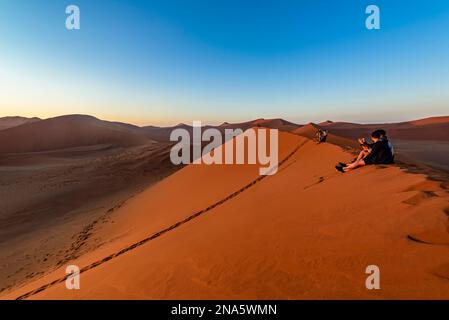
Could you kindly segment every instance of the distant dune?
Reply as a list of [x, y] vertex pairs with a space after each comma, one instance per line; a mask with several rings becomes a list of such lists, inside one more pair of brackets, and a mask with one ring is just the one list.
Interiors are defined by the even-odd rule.
[[[90, 116], [80, 115], [69, 115], [43, 120], [32, 118], [12, 117], [0, 118], [0, 153], [47, 151], [56, 149], [103, 144], [109, 144], [113, 146], [126, 146], [141, 145], [151, 140], [165, 143], [170, 141], [170, 134], [174, 129], [183, 128], [191, 132], [193, 126], [181, 123], [175, 126], [167, 127], [148, 126], [140, 127], [124, 123], [103, 121]], [[329, 142], [348, 145], [353, 147], [357, 145], [356, 139], [363, 136], [369, 136], [372, 131], [379, 128], [385, 128], [391, 140], [422, 140], [449, 141], [449, 116], [444, 117], [436, 117], [400, 123], [372, 124], [360, 124], [328, 121], [317, 124], [300, 125], [281, 119], [260, 119], [244, 122], [234, 123], [225, 122], [218, 126], [205, 125], [203, 129], [216, 128], [221, 131], [238, 128], [246, 130], [252, 127], [263, 127], [277, 129], [286, 132], [290, 131], [312, 139], [318, 127], [329, 130]], [[14, 145], [10, 141], [15, 141]]]
[[14, 127], [29, 123], [40, 121], [41, 119], [35, 117], [33, 118], [29, 118], [17, 116], [9, 116], [11, 117], [6, 117], [0, 118], [0, 130], [3, 130]]
[[[308, 299], [449, 298], [449, 263], [446, 246], [449, 242], [447, 214], [449, 195], [435, 182], [428, 181], [423, 175], [407, 174], [394, 166], [362, 168], [349, 174], [339, 174], [333, 167], [336, 162], [349, 160], [352, 156], [333, 144], [317, 145], [306, 138], [287, 133], [280, 133], [280, 169], [275, 176], [259, 177], [256, 166], [218, 166], [190, 165], [143, 192], [112, 213], [110, 218], [114, 223], [105, 224], [97, 235], [108, 244], [69, 263], [82, 267], [81, 290], [69, 291], [65, 288], [63, 267], [23, 287], [7, 293], [1, 298], [64, 299]], [[373, 264], [380, 266], [382, 290], [365, 289], [366, 267]]]
[[169, 142], [170, 140], [170, 135], [173, 130], [178, 129], [185, 129], [189, 131], [191, 134], [192, 130], [192, 127], [188, 125], [182, 123], [175, 126], [168, 127], [146, 126], [141, 128], [142, 132], [144, 132], [148, 138], [160, 142]]
[[281, 131], [290, 131], [300, 127], [300, 125], [281, 119], [259, 119], [254, 121], [250, 122], [248, 127], [254, 127], [254, 126], [270, 128], [274, 129], [278, 129]]
[[[315, 137], [317, 130], [321, 128], [325, 130], [325, 126], [321, 126], [313, 123], [308, 124], [293, 130], [290, 132], [313, 140]], [[328, 133], [327, 142], [335, 144], [345, 148], [355, 148], [359, 146], [356, 140], [342, 137], [336, 135], [332, 133]]]
[[[250, 121], [237, 123], [231, 123], [225, 122], [218, 126], [205, 125], [202, 129], [215, 128], [222, 132], [226, 129], [239, 129], [246, 130], [253, 127], [263, 127], [268, 128], [277, 129], [281, 131], [290, 131], [300, 127], [300, 125], [295, 124], [282, 119], [259, 119]], [[180, 128], [187, 129], [191, 134], [193, 127], [182, 123], [175, 126], [169, 127], [164, 127], [150, 126], [142, 127], [142, 130], [146, 133], [148, 137], [154, 140], [161, 142], [168, 142], [170, 138], [170, 133], [174, 130]]]
[[418, 126], [432, 125], [439, 124], [449, 124], [449, 116], [442, 116], [438, 117], [432, 117], [405, 122], [406, 125], [407, 123], [411, 125]]
[[65, 116], [57, 117], [30, 123], [0, 131], [0, 154], [5, 153], [18, 153], [44, 151], [94, 145], [107, 144], [117, 147], [121, 147], [141, 145], [151, 141], [145, 134], [139, 131], [139, 127], [117, 123], [104, 121], [98, 119], [90, 116], [80, 115], [71, 115]]
[[321, 127], [313, 123], [310, 123], [308, 124], [293, 130], [290, 132], [292, 133], [306, 137], [310, 139], [314, 139], [317, 131]]

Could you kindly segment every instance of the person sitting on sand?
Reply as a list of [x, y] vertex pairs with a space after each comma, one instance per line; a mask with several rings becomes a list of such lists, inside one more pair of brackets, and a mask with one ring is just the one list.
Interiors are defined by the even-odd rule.
[[[367, 142], [364, 138], [359, 138], [358, 141], [362, 149], [358, 156], [351, 162], [349, 163], [338, 163], [341, 164], [339, 165], [344, 167], [351, 163], [359, 161], [369, 155], [374, 144], [374, 142], [372, 143]], [[376, 130], [376, 135], [380, 133], [380, 139], [387, 139], [386, 135], [386, 131], [382, 129], [378, 129], [380, 130]], [[389, 141], [389, 146], [392, 151], [394, 149]]]
[[[353, 162], [347, 163], [339, 163], [340, 166], [345, 167], [351, 163], [353, 163], [361, 160], [368, 156], [371, 151], [372, 147], [375, 144], [373, 143], [369, 143], [364, 139], [366, 138], [359, 138], [358, 141], [362, 149], [358, 156], [351, 161]], [[382, 136], [386, 136], [386, 134], [384, 130], [378, 130], [378, 131], [381, 135]]]
[[336, 169], [341, 172], [346, 172], [362, 166], [368, 165], [379, 164], [390, 164], [394, 163], [393, 151], [393, 147], [387, 138], [385, 130], [376, 130], [371, 134], [371, 138], [374, 143], [367, 143], [363, 138], [358, 140], [362, 146], [362, 150], [357, 158], [354, 162], [348, 164], [342, 163], [336, 166]]
[[326, 142], [327, 138], [328, 135], [327, 130], [318, 129], [317, 133], [316, 134], [316, 138], [317, 144], [324, 143]]

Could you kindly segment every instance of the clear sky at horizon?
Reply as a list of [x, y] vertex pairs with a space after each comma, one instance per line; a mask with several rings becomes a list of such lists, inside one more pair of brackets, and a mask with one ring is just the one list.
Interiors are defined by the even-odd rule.
[[[142, 124], [166, 125], [199, 120], [206, 123], [280, 117], [295, 122], [323, 121], [328, 119], [361, 122], [392, 122], [437, 115], [449, 115], [449, 1], [445, 0], [341, 0], [337, 1], [317, 0], [276, 1], [236, 0], [161, 0], [157, 1], [93, 0], [0, 0], [0, 116], [14, 115], [46, 117], [77, 113], [94, 115], [100, 118]], [[69, 31], [65, 28], [65, 7], [70, 4], [79, 5], [81, 12], [81, 30]], [[365, 25], [365, 7], [370, 4], [379, 5], [381, 12], [381, 30], [366, 30]]]

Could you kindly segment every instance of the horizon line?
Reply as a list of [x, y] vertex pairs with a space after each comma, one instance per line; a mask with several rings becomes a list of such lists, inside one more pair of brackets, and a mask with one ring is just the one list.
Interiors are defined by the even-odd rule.
[[[281, 120], [289, 122], [296, 125], [319, 124], [327, 122], [338, 123], [347, 123], [364, 125], [387, 124], [394, 124], [428, 119], [445, 117], [449, 117], [449, 114], [439, 114], [437, 115], [431, 115], [418, 118], [411, 118], [398, 121], [376, 122], [358, 122], [342, 120], [341, 119], [335, 120], [327, 119], [319, 122], [313, 121], [307, 121], [300, 123], [280, 117], [266, 118], [254, 118], [249, 120], [233, 121], [229, 121], [225, 120], [220, 122], [205, 122], [201, 120], [193, 120], [195, 121], [199, 121], [205, 126], [218, 126], [224, 124], [236, 124], [261, 120]], [[132, 125], [139, 127], [144, 127], [151, 126], [163, 128], [164, 127], [173, 127], [181, 125], [189, 125], [189, 121], [179, 121], [181, 122], [174, 121], [170, 124], [158, 125], [146, 121], [138, 122], [130, 121], [125, 119], [121, 120], [116, 120], [107, 116], [104, 117], [91, 114], [77, 113], [56, 115], [45, 117], [38, 116], [32, 115], [34, 116], [10, 115], [0, 116], [0, 119], [9, 118], [21, 118], [45, 120], [56, 118], [72, 116], [81, 116], [92, 117], [102, 121], [115, 122]]]

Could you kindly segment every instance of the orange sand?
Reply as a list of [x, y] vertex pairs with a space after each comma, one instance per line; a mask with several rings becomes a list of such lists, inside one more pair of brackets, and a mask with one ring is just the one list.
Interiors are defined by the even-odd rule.
[[[265, 299], [424, 298], [449, 298], [449, 266], [447, 221], [448, 193], [422, 175], [408, 174], [395, 167], [366, 167], [347, 174], [340, 174], [333, 168], [337, 161], [348, 160], [353, 157], [337, 146], [329, 144], [318, 145], [303, 137], [286, 133], [280, 133], [280, 161], [294, 152], [282, 165], [276, 175], [264, 178], [250, 186], [251, 181], [258, 179], [258, 166], [190, 165], [140, 194], [115, 211], [111, 217], [113, 223], [104, 226], [98, 235], [109, 240], [101, 247], [70, 263], [83, 268], [168, 227], [174, 227], [158, 236], [81, 274], [81, 290], [67, 290], [63, 281], [28, 297], [34, 299]], [[61, 268], [25, 286], [3, 294], [2, 299], [15, 298], [65, 276], [65, 268]], [[370, 291], [365, 288], [365, 268], [373, 263], [381, 269], [381, 290]], [[246, 189], [189, 221], [176, 226], [179, 221], [227, 197], [247, 185]]]

